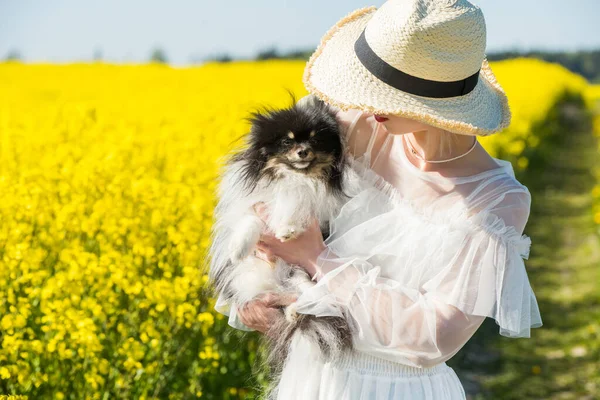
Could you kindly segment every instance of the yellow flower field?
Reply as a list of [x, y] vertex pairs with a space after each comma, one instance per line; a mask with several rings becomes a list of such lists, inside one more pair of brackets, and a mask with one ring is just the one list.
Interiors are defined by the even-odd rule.
[[527, 167], [529, 160], [521, 154], [527, 148], [535, 148], [540, 142], [541, 138], [535, 132], [535, 124], [542, 121], [557, 101], [566, 91], [574, 93], [582, 93], [588, 86], [587, 81], [581, 76], [571, 72], [559, 64], [555, 64], [535, 59], [522, 58], [491, 63], [494, 72], [507, 94], [512, 114], [511, 125], [503, 132], [488, 137], [484, 137], [479, 140], [490, 154], [495, 155], [516, 157], [517, 162], [514, 169], [523, 169]]
[[[585, 96], [589, 107], [593, 110], [595, 115], [593, 123], [593, 131], [598, 140], [598, 153], [600, 159], [600, 85], [589, 85], [585, 92]], [[593, 213], [595, 222], [600, 228], [600, 169], [594, 171], [597, 178], [597, 183], [592, 192], [594, 200]]]
[[[211, 222], [218, 160], [249, 127], [243, 119], [254, 106], [291, 104], [284, 87], [296, 93], [298, 99], [306, 93], [301, 81], [304, 61], [271, 61], [267, 62], [237, 62], [179, 69], [159, 65], [119, 66], [100, 64], [46, 65], [0, 64], [0, 264], [0, 393], [29, 395], [33, 398], [161, 398], [178, 399], [196, 397], [213, 399], [244, 398], [248, 366], [257, 348], [253, 338], [227, 337], [231, 330], [224, 319], [212, 311], [213, 302], [204, 293], [205, 276], [201, 273]], [[519, 167], [525, 168], [528, 160], [520, 156], [525, 146], [535, 146], [540, 139], [532, 133], [532, 125], [543, 118], [565, 89], [583, 91], [586, 82], [558, 66], [531, 60], [492, 62], [492, 67], [509, 96], [515, 121], [507, 131], [481, 140], [493, 156], [501, 150], [518, 158]]]
[[[81, 65], [66, 66], [5, 64], [0, 67], [0, 159], [0, 240], [3, 244], [0, 271], [0, 319], [2, 347], [0, 351], [0, 387], [11, 393], [72, 393], [85, 398], [101, 398], [104, 392], [121, 397], [148, 396], [166, 391], [201, 396], [211, 374], [217, 376], [226, 370], [215, 335], [212, 302], [200, 296], [205, 277], [199, 271], [208, 242], [217, 159], [246, 128], [241, 118], [246, 110], [261, 103], [276, 103], [284, 100], [281, 84], [298, 91], [301, 66], [297, 63], [290, 65], [281, 64], [220, 66], [178, 70], [159, 65], [139, 66]], [[189, 370], [181, 377], [168, 377], [179, 362]], [[195, 352], [179, 353], [185, 344]]]

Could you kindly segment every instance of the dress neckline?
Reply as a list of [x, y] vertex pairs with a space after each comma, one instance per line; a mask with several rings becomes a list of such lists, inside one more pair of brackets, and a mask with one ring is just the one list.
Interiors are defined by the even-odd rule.
[[[408, 150], [403, 145], [402, 140], [398, 143], [394, 141], [402, 138], [401, 135], [396, 135], [389, 133], [383, 124], [376, 122], [376, 124], [371, 131], [368, 141], [367, 150], [362, 154], [353, 155], [352, 153], [348, 153], [351, 164], [360, 169], [364, 177], [368, 177], [370, 182], [377, 182], [376, 187], [391, 200], [395, 203], [407, 203], [415, 209], [421, 209], [420, 205], [405, 197], [397, 187], [386, 179], [373, 166], [371, 155], [374, 144], [379, 128], [383, 129], [384, 138], [383, 143], [379, 146], [375, 160], [376, 164], [381, 151], [386, 151], [395, 144], [400, 147], [396, 152], [388, 154], [388, 157], [399, 153], [401, 168], [404, 166], [408, 172], [418, 176], [423, 179], [441, 185], [468, 183], [496, 175], [504, 174], [509, 177], [515, 178], [514, 171], [512, 165], [509, 161], [492, 157], [498, 165], [498, 167], [472, 175], [450, 177], [441, 175], [436, 171], [423, 171], [409, 161], [406, 153]], [[360, 110], [359, 111], [351, 124], [348, 132], [352, 132], [359, 119], [363, 117], [364, 111]], [[375, 118], [372, 114], [366, 118]]]
[[463, 176], [445, 176], [436, 171], [423, 171], [413, 164], [409, 159], [407, 153], [409, 151], [406, 147], [402, 139], [404, 135], [395, 135], [388, 132], [382, 124], [382, 127], [386, 135], [385, 142], [381, 148], [382, 149], [389, 145], [388, 141], [394, 142], [397, 140], [401, 141], [398, 146], [401, 160], [403, 165], [414, 174], [421, 176], [421, 177], [434, 182], [438, 181], [458, 183], [463, 183], [470, 182], [496, 175], [502, 173], [507, 173], [512, 176], [512, 164], [508, 161], [492, 157], [498, 166], [489, 170], [483, 171], [475, 174]]

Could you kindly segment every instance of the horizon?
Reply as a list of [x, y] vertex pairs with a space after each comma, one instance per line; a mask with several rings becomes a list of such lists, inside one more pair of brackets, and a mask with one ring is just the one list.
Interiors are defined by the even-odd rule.
[[[56, 63], [91, 62], [101, 53], [101, 59], [108, 63], [143, 63], [148, 61], [154, 49], [162, 49], [170, 65], [190, 65], [225, 54], [237, 60], [252, 60], [258, 53], [274, 48], [280, 53], [315, 50], [324, 33], [341, 18], [356, 9], [370, 5], [380, 5], [385, 1], [365, 2], [356, 0], [336, 1], [321, 4], [316, 0], [305, 0], [301, 3], [286, 0], [279, 2], [260, 0], [250, 3], [240, 1], [216, 2], [181, 0], [168, 2], [132, 0], [126, 3], [110, 0], [99, 3], [70, 0], [56, 0], [44, 2], [0, 0], [0, 58], [4, 59], [11, 52], [16, 51], [24, 63]], [[472, 0], [485, 13], [487, 32], [487, 54], [503, 52], [568, 52], [600, 50], [600, 31], [595, 16], [600, 14], [600, 2], [593, 0], [578, 0], [575, 7], [567, 8], [562, 0], [547, 0], [541, 10], [537, 0], [505, 0], [500, 3], [493, 0]]]

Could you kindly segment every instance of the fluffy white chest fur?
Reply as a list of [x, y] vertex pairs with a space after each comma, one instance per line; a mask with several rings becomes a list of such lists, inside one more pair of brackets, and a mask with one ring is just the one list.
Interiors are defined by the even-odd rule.
[[[327, 228], [328, 222], [340, 208], [343, 199], [331, 195], [323, 181], [311, 178], [301, 172], [280, 169], [278, 178], [271, 182], [261, 181], [251, 195], [238, 198], [232, 197], [232, 202], [228, 218], [231, 234], [229, 238], [227, 248], [235, 267], [231, 277], [231, 287], [235, 293], [236, 300], [243, 303], [250, 300], [259, 294], [269, 291], [287, 290], [300, 292], [313, 284], [308, 275], [298, 268], [295, 269], [280, 260], [273, 266], [252, 254], [261, 234], [266, 230], [272, 231], [279, 240], [288, 240], [302, 233], [315, 216], [320, 223], [321, 228]], [[265, 224], [255, 213], [251, 206], [258, 202], [266, 203], [268, 216]], [[227, 185], [235, 185], [234, 181], [227, 181], [222, 189], [234, 192], [240, 190]], [[289, 319], [292, 314], [287, 313]]]

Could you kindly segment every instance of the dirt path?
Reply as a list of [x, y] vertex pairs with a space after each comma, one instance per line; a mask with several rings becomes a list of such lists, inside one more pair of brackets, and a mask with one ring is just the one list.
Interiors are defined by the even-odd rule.
[[591, 213], [592, 200], [591, 191], [595, 183], [591, 168], [600, 163], [596, 140], [591, 133], [588, 117], [578, 105], [567, 104], [555, 109], [556, 114], [541, 129], [554, 130], [553, 139], [539, 149], [527, 173], [517, 177], [532, 192], [532, 212], [525, 231], [532, 239], [531, 254], [526, 264], [531, 284], [537, 296], [544, 326], [532, 330], [532, 338], [512, 339], [499, 336], [497, 324], [489, 318], [463, 350], [447, 363], [456, 369], [471, 399], [600, 399], [600, 238]]

